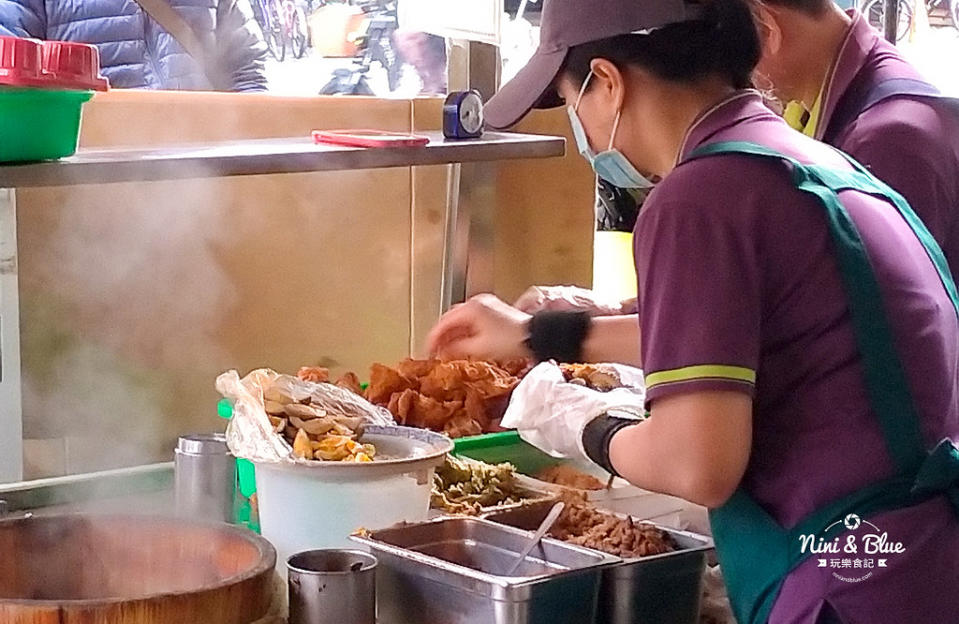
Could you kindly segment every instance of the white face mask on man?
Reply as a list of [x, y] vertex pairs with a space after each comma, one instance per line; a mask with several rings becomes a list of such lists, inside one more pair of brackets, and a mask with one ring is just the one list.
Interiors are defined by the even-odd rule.
[[593, 75], [592, 70], [585, 80], [575, 104], [567, 108], [573, 133], [579, 153], [589, 162], [597, 175], [609, 183], [621, 188], [648, 189], [653, 187], [654, 183], [637, 171], [630, 161], [617, 149], [613, 145], [620, 121], [622, 111], [618, 109], [614, 122], [608, 149], [597, 154], [591, 148], [583, 125], [577, 111], [584, 94]]

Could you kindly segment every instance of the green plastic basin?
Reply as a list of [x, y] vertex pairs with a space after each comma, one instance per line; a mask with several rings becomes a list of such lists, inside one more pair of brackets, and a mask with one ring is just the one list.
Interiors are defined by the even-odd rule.
[[56, 159], [72, 155], [76, 152], [79, 138], [82, 105], [93, 97], [93, 91], [74, 91], [0, 87], [0, 162], [23, 162]]
[[476, 460], [494, 464], [507, 462], [512, 464], [520, 473], [532, 476], [544, 469], [563, 462], [565, 460], [554, 458], [521, 439], [517, 431], [506, 431], [461, 438], [454, 440], [454, 454]]

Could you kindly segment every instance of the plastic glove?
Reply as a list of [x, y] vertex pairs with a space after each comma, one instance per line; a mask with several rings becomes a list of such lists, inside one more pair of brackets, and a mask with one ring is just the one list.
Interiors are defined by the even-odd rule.
[[624, 314], [622, 302], [605, 301], [598, 297], [594, 291], [573, 286], [533, 286], [525, 291], [514, 303], [514, 307], [529, 314], [547, 310], [558, 311], [587, 311], [594, 316], [611, 316]]
[[554, 457], [579, 459], [590, 461], [582, 445], [583, 430], [590, 421], [606, 413], [620, 417], [641, 420], [645, 414], [644, 402], [645, 394], [642, 371], [622, 365], [603, 364], [616, 369], [626, 387], [603, 392], [567, 382], [559, 366], [552, 362], [544, 362], [532, 369], [514, 391], [501, 425], [505, 428], [515, 428], [524, 440]]

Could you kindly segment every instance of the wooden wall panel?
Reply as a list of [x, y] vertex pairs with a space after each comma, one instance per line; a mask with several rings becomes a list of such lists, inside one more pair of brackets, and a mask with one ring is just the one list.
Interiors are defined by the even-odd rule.
[[[591, 169], [575, 151], [565, 110], [533, 112], [516, 130], [523, 132], [567, 136], [567, 156], [560, 158], [493, 163], [486, 173], [491, 176], [494, 207], [492, 217], [492, 276], [481, 276], [484, 288], [511, 302], [531, 284], [573, 284], [589, 287], [592, 281], [594, 217], [594, 179]], [[411, 324], [414, 347], [421, 348], [426, 335], [439, 313], [439, 282], [442, 264], [440, 254], [445, 223], [445, 209], [448, 167], [420, 167], [413, 169], [413, 257], [412, 278], [414, 307]], [[413, 100], [413, 128], [421, 130], [441, 128], [441, 101], [433, 99]]]
[[[25, 190], [19, 194], [19, 233], [25, 433], [28, 438], [63, 441], [67, 473], [168, 459], [177, 434], [222, 428], [215, 415], [214, 377], [224, 369], [268, 366], [287, 371], [312, 363], [365, 371], [372, 360], [393, 361], [409, 353], [410, 177], [408, 169], [138, 183]], [[313, 128], [370, 125], [399, 130], [409, 128], [409, 101], [371, 101], [362, 109], [353, 101], [203, 94], [113, 93], [98, 98], [84, 119], [84, 145], [160, 143], [303, 134]]]
[[[123, 184], [20, 191], [18, 199], [25, 431], [37, 453], [62, 448], [63, 461], [35, 461], [28, 477], [168, 460], [177, 434], [216, 429], [214, 377], [224, 369], [269, 366], [282, 370], [313, 363], [364, 373], [372, 361], [392, 362], [420, 348], [439, 311], [441, 261], [448, 166], [422, 168]], [[368, 127], [396, 130], [439, 128], [440, 100], [389, 100], [117, 91], [98, 96], [85, 112], [82, 146], [101, 147], [305, 135], [315, 128]], [[586, 165], [574, 153], [562, 159], [492, 164], [495, 197], [492, 290], [510, 300], [531, 283], [590, 283], [592, 251], [592, 178]], [[567, 133], [568, 123], [562, 111], [536, 113], [522, 129], [546, 134]]]

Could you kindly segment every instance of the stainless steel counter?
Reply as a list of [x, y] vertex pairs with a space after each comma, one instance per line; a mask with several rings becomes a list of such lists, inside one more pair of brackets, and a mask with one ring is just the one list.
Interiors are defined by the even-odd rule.
[[0, 188], [17, 188], [247, 175], [366, 169], [519, 159], [557, 157], [565, 154], [565, 140], [560, 137], [488, 132], [482, 138], [473, 140], [446, 141], [440, 132], [422, 132], [432, 140], [428, 146], [373, 149], [314, 144], [310, 137], [254, 140], [196, 145], [173, 146], [151, 149], [129, 149], [81, 150], [73, 157], [48, 162], [0, 166]]
[[[480, 140], [446, 141], [440, 132], [423, 132], [431, 141], [426, 147], [373, 149], [314, 144], [310, 137], [268, 139], [184, 145], [145, 149], [122, 148], [98, 150], [81, 149], [75, 156], [51, 162], [0, 165], [0, 484], [22, 478], [22, 437], [18, 263], [16, 231], [16, 188], [62, 186], [248, 175], [293, 173], [453, 164], [446, 211], [447, 234], [444, 240], [442, 284], [437, 285], [443, 294], [444, 308], [465, 296], [465, 280], [471, 220], [481, 221], [480, 212], [491, 206], [460, 204], [459, 164], [564, 156], [566, 140], [561, 137], [487, 132]], [[470, 188], [491, 183], [487, 180], [465, 185]], [[477, 193], [487, 204], [490, 196]]]
[[173, 511], [173, 462], [156, 464], [71, 476], [0, 485], [0, 519], [27, 514], [40, 514], [84, 512], [160, 515], [171, 515]]

